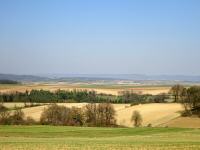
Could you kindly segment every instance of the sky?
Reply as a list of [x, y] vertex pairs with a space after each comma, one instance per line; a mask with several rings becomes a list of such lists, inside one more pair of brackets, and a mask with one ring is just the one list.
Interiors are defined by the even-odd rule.
[[148, 74], [152, 75], [156, 74], [179, 75], [200, 75], [200, 0], [41, 0], [0, 0], [0, 73], [25, 74]]

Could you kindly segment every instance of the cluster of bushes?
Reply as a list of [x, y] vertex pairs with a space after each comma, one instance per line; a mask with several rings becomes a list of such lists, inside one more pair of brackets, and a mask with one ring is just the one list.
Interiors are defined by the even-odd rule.
[[25, 119], [23, 111], [21, 109], [17, 109], [12, 111], [8, 110], [7, 108], [2, 105], [0, 105], [0, 124], [5, 125], [21, 125], [25, 124], [27, 125], [32, 124], [36, 124], [36, 123], [33, 119], [29, 117]]
[[60, 106], [56, 104], [53, 104], [43, 111], [40, 119], [40, 123], [44, 125], [72, 125], [70, 126], [77, 125], [83, 125], [83, 111], [82, 113], [81, 109], [73, 107], [72, 108], [68, 108], [64, 106]]
[[92, 103], [90, 102], [97, 103], [108, 103], [106, 102], [113, 103], [127, 103], [138, 104], [143, 103], [164, 102], [167, 97], [167, 95], [163, 94], [156, 95], [144, 94], [137, 94], [132, 91], [125, 91], [120, 93], [119, 96], [110, 95], [104, 94], [98, 94], [94, 91], [80, 90], [64, 91], [66, 90], [58, 90], [54, 92], [43, 90], [30, 90], [32, 91], [9, 93], [0, 93], [0, 101], [5, 102], [14, 102], [35, 103], [42, 103], [63, 102], [87, 102]]
[[114, 126], [116, 125], [115, 116], [115, 111], [112, 105], [108, 103], [102, 103], [98, 104], [92, 103], [91, 104], [87, 104], [83, 109], [77, 108], [75, 107], [69, 108], [55, 104], [54, 104], [50, 106], [46, 109], [43, 112], [40, 119], [40, 123], [46, 125], [60, 125], [79, 126]]
[[183, 87], [185, 86], [180, 85], [176, 85], [171, 88], [170, 92], [174, 97], [174, 102], [177, 102], [182, 103], [185, 109], [184, 113], [183, 111], [183, 116], [194, 115], [192, 114], [200, 116], [200, 86], [192, 86], [188, 88]]
[[41, 115], [40, 122], [37, 122], [33, 120], [33, 119], [29, 117], [25, 119], [24, 113], [21, 109], [17, 109], [13, 111], [9, 111], [7, 108], [2, 105], [0, 105], [0, 124], [7, 125], [24, 125], [22, 124], [31, 125], [35, 124], [50, 125], [55, 125], [76, 126], [104, 126], [102, 127], [116, 126], [115, 113], [115, 111], [111, 103], [99, 103], [101, 104], [89, 103], [91, 104], [87, 104], [84, 108], [71, 107], [73, 108], [68, 108], [64, 106], [60, 106], [56, 104], [53, 104], [49, 106], [45, 109], [44, 110]]

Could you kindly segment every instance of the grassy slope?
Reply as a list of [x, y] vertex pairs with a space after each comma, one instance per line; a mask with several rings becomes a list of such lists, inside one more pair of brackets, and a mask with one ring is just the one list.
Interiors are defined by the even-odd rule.
[[0, 149], [58, 149], [122, 149], [200, 149], [200, 129], [191, 129], [169, 128], [106, 128], [100, 128], [78, 127], [66, 127], [44, 126], [0, 126]]

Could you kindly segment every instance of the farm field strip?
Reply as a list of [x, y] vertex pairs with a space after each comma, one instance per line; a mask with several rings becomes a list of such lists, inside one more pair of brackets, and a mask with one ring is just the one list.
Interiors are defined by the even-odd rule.
[[123, 150], [127, 149], [144, 150], [166, 150], [170, 149], [175, 150], [187, 150], [192, 149], [196, 150], [200, 149], [200, 129], [191, 129], [169, 128], [104, 128], [82, 127], [44, 126], [0, 126], [0, 150], [28, 149], [33, 149], [31, 150], [40, 149], [50, 150], [57, 149], [69, 149], [98, 150], [111, 149]]

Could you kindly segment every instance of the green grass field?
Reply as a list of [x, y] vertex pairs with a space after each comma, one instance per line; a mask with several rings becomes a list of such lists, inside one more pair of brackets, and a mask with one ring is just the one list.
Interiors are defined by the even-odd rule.
[[100, 150], [113, 149], [120, 149], [153, 150], [172, 150], [183, 149], [187, 150], [192, 149], [200, 149], [200, 129], [191, 129], [169, 128], [107, 128], [73, 127], [39, 126], [0, 126], [0, 149], [3, 150], [18, 149], [23, 150], [27, 149], [31, 150], [36, 149], [48, 150], [61, 149], [77, 149], [92, 150], [96, 149]]

